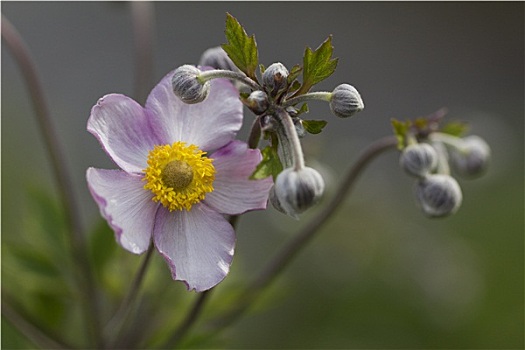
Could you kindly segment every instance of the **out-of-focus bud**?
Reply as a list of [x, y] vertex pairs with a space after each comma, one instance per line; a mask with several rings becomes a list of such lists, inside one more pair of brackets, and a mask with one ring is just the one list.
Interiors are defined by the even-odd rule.
[[438, 156], [435, 149], [430, 145], [426, 143], [420, 143], [416, 144], [412, 144], [403, 149], [399, 160], [400, 162], [400, 166], [410, 175], [417, 177], [423, 177], [432, 172], [437, 167], [438, 161]]
[[233, 71], [238, 71], [238, 69], [233, 62], [228, 56], [226, 52], [222, 49], [223, 48], [219, 46], [217, 47], [210, 48], [203, 52], [198, 65], [203, 66], [207, 66], [212, 67], [216, 69], [228, 70]]
[[440, 174], [433, 174], [417, 181], [415, 191], [417, 200], [424, 213], [431, 217], [443, 217], [455, 213], [460, 207], [462, 200], [462, 194], [460, 186], [454, 178], [448, 175]]
[[190, 104], [201, 102], [207, 97], [210, 87], [210, 83], [206, 82], [202, 83], [198, 80], [198, 76], [201, 74], [201, 70], [191, 65], [183, 65], [175, 70], [172, 79], [172, 87], [175, 94], [184, 102]]
[[273, 63], [263, 72], [262, 79], [263, 85], [266, 91], [272, 96], [276, 96], [280, 92], [284, 91], [288, 86], [287, 80], [289, 73], [287, 69], [283, 64], [279, 63]]
[[247, 98], [243, 100], [244, 104], [253, 112], [257, 115], [263, 114], [269, 107], [269, 103], [268, 98], [266, 93], [260, 90], [256, 90], [251, 93]]
[[348, 84], [341, 84], [334, 89], [331, 95], [329, 106], [333, 114], [339, 117], [344, 118], [350, 117], [364, 109], [364, 103], [358, 91], [352, 86]]
[[284, 170], [278, 175], [273, 189], [270, 195], [270, 199], [275, 208], [294, 218], [298, 218], [298, 215], [318, 202], [324, 191], [325, 184], [323, 178], [314, 168], [306, 167], [300, 170], [295, 170], [291, 167]]
[[491, 151], [489, 145], [481, 137], [474, 135], [463, 138], [463, 146], [461, 150], [455, 149], [451, 149], [450, 158], [455, 171], [460, 175], [467, 177], [474, 177], [482, 175], [486, 171], [491, 155]]

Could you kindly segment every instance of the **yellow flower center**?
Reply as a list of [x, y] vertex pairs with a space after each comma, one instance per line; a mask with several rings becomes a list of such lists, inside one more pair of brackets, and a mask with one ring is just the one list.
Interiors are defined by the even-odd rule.
[[144, 170], [145, 175], [143, 180], [147, 182], [143, 188], [150, 190], [154, 195], [152, 200], [160, 203], [171, 211], [185, 209], [189, 211], [193, 205], [203, 200], [206, 194], [213, 191], [213, 182], [215, 178], [215, 169], [212, 163], [212, 159], [206, 157], [206, 152], [201, 151], [197, 146], [193, 145], [188, 146], [183, 142], [176, 142], [171, 145], [156, 146], [148, 155], [148, 167]]

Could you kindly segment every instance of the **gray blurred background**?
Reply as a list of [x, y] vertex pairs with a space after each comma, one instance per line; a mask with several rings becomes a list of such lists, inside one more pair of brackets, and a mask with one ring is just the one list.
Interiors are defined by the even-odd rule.
[[[303, 139], [308, 163], [323, 172], [333, 187], [361, 150], [372, 141], [391, 133], [390, 118], [412, 118], [429, 114], [444, 106], [449, 110], [448, 119], [469, 122], [470, 132], [484, 137], [492, 147], [493, 159], [487, 175], [475, 180], [459, 180], [464, 196], [463, 206], [455, 216], [439, 220], [426, 219], [414, 204], [412, 192], [413, 181], [398, 168], [396, 151], [381, 156], [362, 176], [355, 190], [325, 228], [275, 283], [257, 309], [228, 331], [226, 347], [263, 348], [523, 348], [523, 251], [524, 39], [524, 4], [520, 2], [155, 2], [154, 80], [148, 92], [164, 74], [182, 64], [196, 63], [204, 49], [224, 43], [225, 12], [232, 13], [257, 40], [260, 62], [267, 66], [277, 60], [290, 67], [301, 62], [305, 46], [315, 48], [331, 34], [339, 63], [335, 74], [316, 88], [329, 91], [343, 81], [357, 87], [365, 101], [365, 110], [350, 120], [335, 119], [325, 103], [310, 103], [309, 118], [330, 121], [322, 134]], [[124, 2], [2, 2], [2, 13], [14, 24], [26, 41], [37, 64], [60, 139], [63, 144], [84, 215], [84, 224], [89, 230], [100, 217], [85, 185], [86, 167], [116, 168], [85, 128], [91, 108], [102, 95], [116, 91], [133, 97], [134, 67], [133, 35], [129, 4]], [[16, 235], [27, 213], [26, 189], [40, 187], [52, 189], [53, 181], [25, 84], [9, 51], [2, 44], [2, 235]], [[271, 210], [247, 214], [240, 222], [235, 261], [225, 286], [245, 283], [261, 268], [266, 260], [311, 216], [314, 210], [297, 222]], [[253, 116], [247, 112], [241, 137], [245, 137]]]

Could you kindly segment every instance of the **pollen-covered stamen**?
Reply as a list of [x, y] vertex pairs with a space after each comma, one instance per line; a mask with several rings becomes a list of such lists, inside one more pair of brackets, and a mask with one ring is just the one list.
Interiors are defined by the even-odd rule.
[[193, 179], [193, 172], [191, 167], [187, 163], [183, 161], [176, 160], [167, 164], [162, 171], [161, 176], [163, 183], [168, 187], [172, 188], [176, 191], [180, 191], [190, 185]]
[[171, 211], [185, 209], [189, 211], [193, 205], [203, 200], [206, 194], [213, 191], [213, 182], [215, 178], [215, 169], [212, 163], [212, 159], [206, 157], [206, 152], [201, 151], [197, 146], [193, 145], [186, 146], [185, 142], [176, 142], [171, 145], [156, 146], [148, 155], [148, 167], [144, 170], [145, 174], [144, 179], [147, 182], [144, 188], [150, 190], [154, 195], [153, 200], [159, 202]]

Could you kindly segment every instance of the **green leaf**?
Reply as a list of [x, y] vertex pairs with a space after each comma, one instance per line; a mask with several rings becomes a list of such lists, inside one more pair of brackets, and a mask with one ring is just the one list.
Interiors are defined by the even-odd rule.
[[327, 122], [323, 120], [302, 120], [302, 124], [305, 130], [310, 133], [313, 134], [319, 134], [327, 124]]
[[255, 71], [258, 66], [258, 54], [256, 42], [254, 36], [249, 37], [244, 29], [236, 19], [228, 13], [227, 14], [225, 33], [228, 43], [221, 46], [222, 47], [236, 66], [248, 76], [254, 80], [258, 80], [256, 78]]
[[283, 167], [278, 155], [277, 151], [273, 146], [268, 146], [261, 151], [263, 158], [261, 162], [258, 165], [253, 173], [250, 177], [250, 179], [255, 180], [263, 179], [273, 175], [274, 181], [277, 176], [283, 169]]
[[[309, 109], [307, 103], [304, 103], [300, 108], [297, 113], [298, 113], [299, 116], [299, 114], [308, 113]], [[305, 122], [303, 119], [303, 123]], [[325, 123], [326, 125], [326, 122]]]
[[458, 137], [460, 137], [464, 135], [468, 130], [468, 124], [461, 122], [455, 121], [457, 122], [450, 122], [446, 124], [442, 127], [440, 131], [443, 133]]
[[287, 80], [289, 85], [293, 83], [297, 78], [301, 72], [302, 71], [302, 67], [300, 65], [296, 65], [292, 67], [289, 73]]
[[406, 146], [407, 142], [407, 138], [411, 123], [412, 122], [408, 121], [403, 122], [395, 119], [391, 119], [391, 123], [393, 128], [394, 134], [396, 137], [398, 141], [398, 146], [397, 144], [398, 149], [402, 149]]
[[337, 67], [338, 59], [336, 58], [332, 58], [333, 51], [333, 47], [331, 43], [332, 38], [330, 35], [314, 52], [308, 47], [306, 48], [303, 59], [303, 85], [297, 94], [302, 94], [308, 92], [312, 86], [318, 83], [332, 75]]

